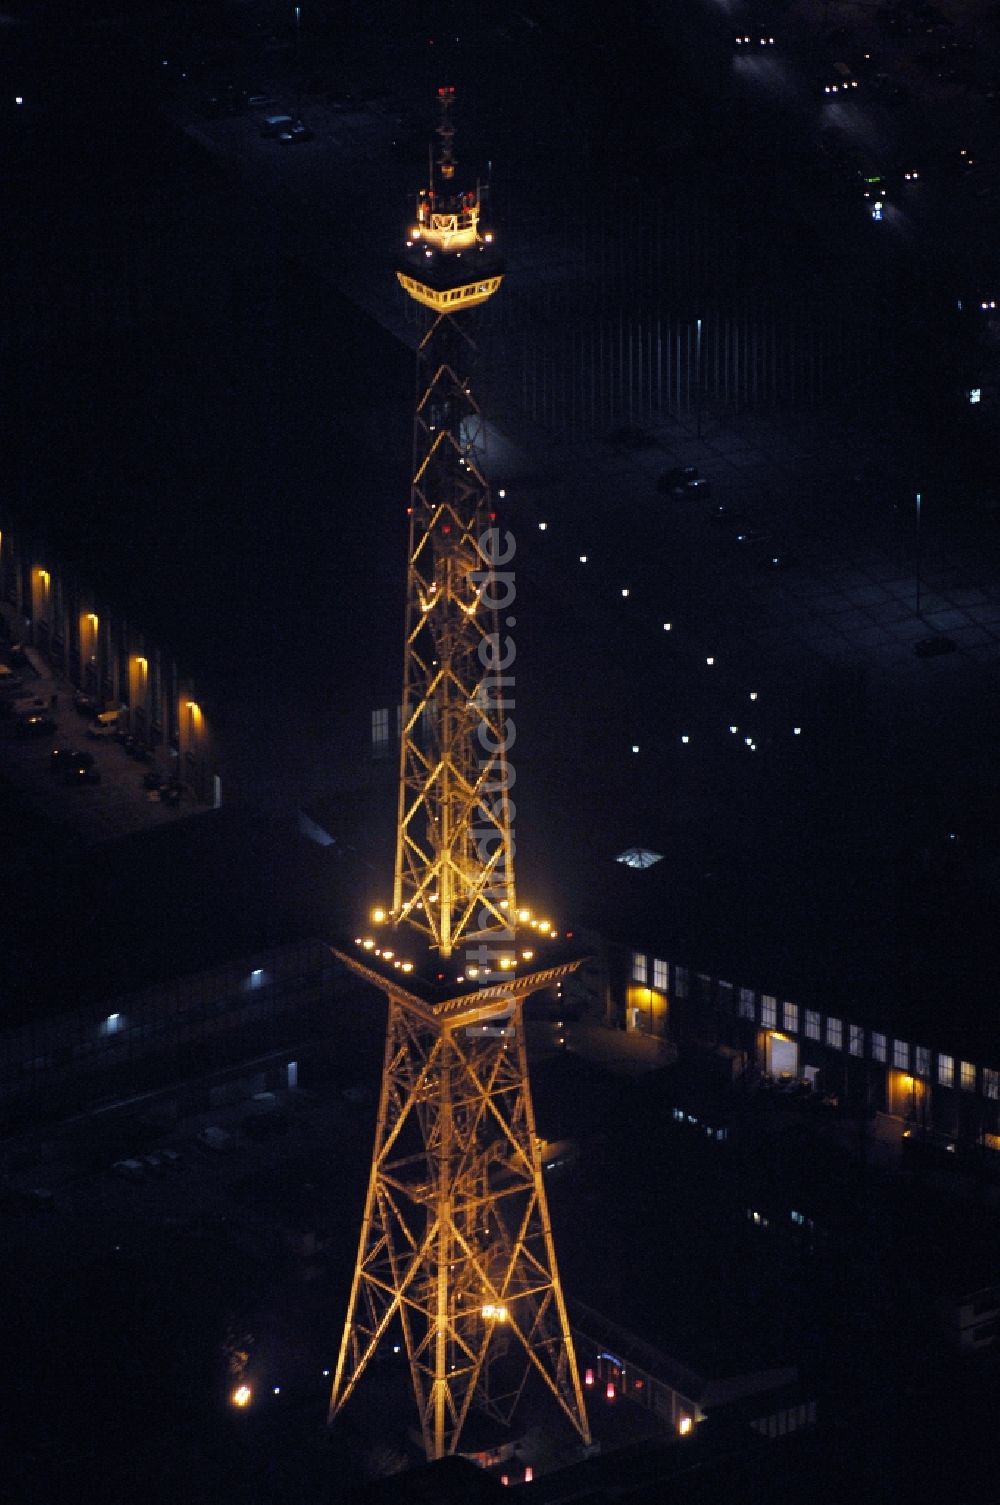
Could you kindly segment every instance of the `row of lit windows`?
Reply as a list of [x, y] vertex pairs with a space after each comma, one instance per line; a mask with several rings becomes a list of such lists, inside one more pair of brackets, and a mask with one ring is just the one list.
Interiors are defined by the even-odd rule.
[[651, 979], [647, 956], [643, 953], [633, 952], [632, 963], [632, 981], [646, 985], [651, 985], [654, 989], [667, 993], [669, 986], [669, 965], [667, 961], [657, 958], [652, 958], [652, 970]]
[[[797, 1003], [778, 1000], [776, 995], [760, 994], [759, 1024], [765, 1029], [779, 1030], [792, 1035], [798, 1034], [836, 1050], [847, 1050], [849, 1055], [861, 1059], [865, 1057], [865, 1030], [863, 1026], [807, 1008], [801, 1010]], [[893, 1037], [891, 1044], [891, 1065], [896, 1069], [920, 1078], [932, 1079], [932, 1050]], [[956, 1057], [939, 1051], [936, 1055], [936, 1080], [942, 1087], [956, 1086]], [[757, 995], [753, 989], [741, 987], [737, 990], [737, 1016], [757, 1023]], [[872, 1030], [869, 1035], [871, 1060], [888, 1064], [890, 1040], [887, 1034]], [[981, 1068], [981, 1091], [986, 1098], [1000, 1101], [1000, 1070]], [[977, 1068], [973, 1062], [958, 1060], [957, 1083], [962, 1091], [975, 1092], [977, 1084]], [[647, 957], [643, 953], [632, 952], [632, 979], [645, 984], [648, 979]], [[668, 963], [659, 959], [653, 959], [653, 987], [666, 991], [668, 987]], [[675, 967], [675, 993], [679, 998], [687, 996], [687, 969]], [[720, 982], [718, 986], [724, 997], [732, 997], [732, 985]]]
[[[892, 1042], [892, 1067], [908, 1074], [929, 1079], [932, 1074], [932, 1053], [929, 1048], [894, 1038]], [[803, 1032], [806, 1038], [822, 1043], [832, 1049], [843, 1050], [845, 1044], [844, 1021], [836, 1016], [826, 1016], [825, 1021], [818, 1011], [805, 1009]], [[865, 1032], [863, 1026], [848, 1022], [846, 1041], [848, 1053], [855, 1058], [864, 1058]], [[940, 1085], [952, 1087], [955, 1083], [955, 1057], [944, 1053], [937, 1053], [937, 1079]], [[761, 1023], [764, 1028], [777, 1029], [777, 1000], [771, 995], [761, 995]], [[781, 1007], [781, 1029], [793, 1034], [799, 1032], [799, 1006], [785, 1001]], [[871, 1058], [877, 1062], [887, 1063], [889, 1038], [883, 1032], [871, 1031]], [[1000, 1099], [1000, 1072], [985, 1067], [982, 1071], [984, 1096], [995, 1100]], [[959, 1085], [963, 1091], [976, 1091], [976, 1066], [973, 1062], [959, 1061]], [[750, 1011], [744, 1010], [741, 997], [741, 1014], [753, 1019], [752, 1002], [754, 996], [750, 993]]]

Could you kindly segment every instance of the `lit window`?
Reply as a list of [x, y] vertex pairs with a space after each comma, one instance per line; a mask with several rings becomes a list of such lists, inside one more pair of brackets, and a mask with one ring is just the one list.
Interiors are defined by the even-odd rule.
[[805, 1034], [807, 1038], [818, 1041], [821, 1039], [821, 1034], [820, 1015], [818, 1011], [807, 1009], [805, 1011]]
[[783, 1024], [783, 1028], [790, 1033], [797, 1033], [799, 1028], [799, 1007], [797, 1004], [785, 1001], [782, 1006]]
[[777, 1022], [777, 1001], [774, 996], [763, 994], [761, 1002], [761, 1023], [766, 1028], [775, 1029]]
[[739, 1017], [751, 1020], [755, 1020], [755, 995], [752, 989], [741, 987], [739, 991]]
[[388, 708], [377, 709], [371, 712], [371, 728], [372, 750], [373, 756], [378, 757], [386, 755], [389, 749], [389, 713]]
[[871, 1048], [872, 1058], [876, 1061], [885, 1062], [887, 1058], [887, 1037], [884, 1033], [873, 1032], [871, 1038]]
[[826, 1045], [836, 1049], [842, 1049], [843, 1042], [842, 1029], [842, 1020], [828, 1015], [826, 1023]]
[[938, 1080], [940, 1085], [951, 1087], [954, 1083], [954, 1058], [949, 1055], [938, 1054]]
[[930, 1051], [927, 1047], [914, 1046], [914, 1075], [921, 1077], [929, 1077], [930, 1073]]
[[989, 1099], [996, 1100], [1000, 1099], [1000, 1072], [994, 1069], [984, 1068], [983, 1073], [983, 1093]]
[[668, 964], [665, 960], [654, 958], [653, 965], [653, 987], [660, 991], [666, 992], [668, 988]]
[[864, 1032], [863, 1027], [855, 1024], [848, 1024], [849, 1055], [861, 1058], [864, 1054]]
[[633, 952], [632, 961], [632, 980], [645, 984], [647, 981], [647, 959], [644, 953]]
[[906, 1072], [910, 1072], [910, 1050], [907, 1042], [896, 1039], [893, 1043], [893, 1066], [897, 1069]]
[[976, 1069], [974, 1064], [963, 1060], [960, 1066], [960, 1083], [962, 1091], [974, 1091], [976, 1086]]

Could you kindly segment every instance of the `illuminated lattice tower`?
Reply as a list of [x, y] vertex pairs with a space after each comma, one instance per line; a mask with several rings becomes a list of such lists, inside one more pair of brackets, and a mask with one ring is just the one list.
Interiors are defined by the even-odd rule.
[[511, 645], [496, 621], [510, 594], [510, 539], [494, 523], [489, 489], [476, 461], [480, 421], [469, 378], [474, 347], [466, 312], [491, 296], [502, 282], [502, 266], [493, 235], [483, 225], [483, 190], [455, 191], [451, 115], [454, 90], [440, 89], [439, 155], [418, 203], [397, 273], [401, 286], [430, 313], [419, 346], [411, 492], [396, 857], [392, 906], [372, 913], [372, 927], [341, 960], [387, 995], [388, 1023], [374, 1147], [357, 1260], [330, 1402], [331, 1420], [348, 1399], [380, 1344], [401, 1330], [428, 1458], [453, 1453], [472, 1405], [507, 1423], [529, 1385], [546, 1388], [585, 1443], [589, 1430], [555, 1257], [527, 1072], [522, 1011], [525, 998], [571, 973], [578, 961], [560, 959], [550, 924], [516, 908], [508, 764]]

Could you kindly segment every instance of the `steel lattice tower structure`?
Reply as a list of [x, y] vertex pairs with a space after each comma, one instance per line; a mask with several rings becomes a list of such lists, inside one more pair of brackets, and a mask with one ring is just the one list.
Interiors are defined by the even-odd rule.
[[407, 293], [430, 312], [419, 346], [411, 490], [396, 858], [392, 907], [374, 912], [375, 933], [358, 937], [356, 953], [336, 953], [350, 968], [387, 994], [388, 1022], [373, 1155], [351, 1295], [330, 1399], [330, 1420], [345, 1404], [390, 1327], [402, 1329], [427, 1457], [454, 1453], [472, 1405], [508, 1423], [531, 1378], [542, 1383], [585, 1443], [590, 1434], [554, 1249], [529, 1086], [522, 1013], [524, 999], [572, 972], [579, 961], [551, 957], [529, 969], [553, 928], [516, 908], [507, 757], [509, 638], [498, 633], [497, 610], [506, 606], [503, 565], [509, 562], [508, 539], [494, 526], [490, 490], [475, 461], [480, 418], [469, 376], [475, 348], [465, 314], [497, 291], [503, 271], [493, 235], [483, 227], [483, 190], [455, 191], [451, 88], [439, 90], [439, 155], [418, 205], [396, 276]]

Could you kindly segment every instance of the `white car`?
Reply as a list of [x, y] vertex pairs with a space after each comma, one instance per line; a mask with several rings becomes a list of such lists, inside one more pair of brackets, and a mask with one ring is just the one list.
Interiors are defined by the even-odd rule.
[[125, 1179], [136, 1181], [145, 1178], [145, 1167], [140, 1160], [133, 1158], [116, 1161], [111, 1168], [114, 1172]]

